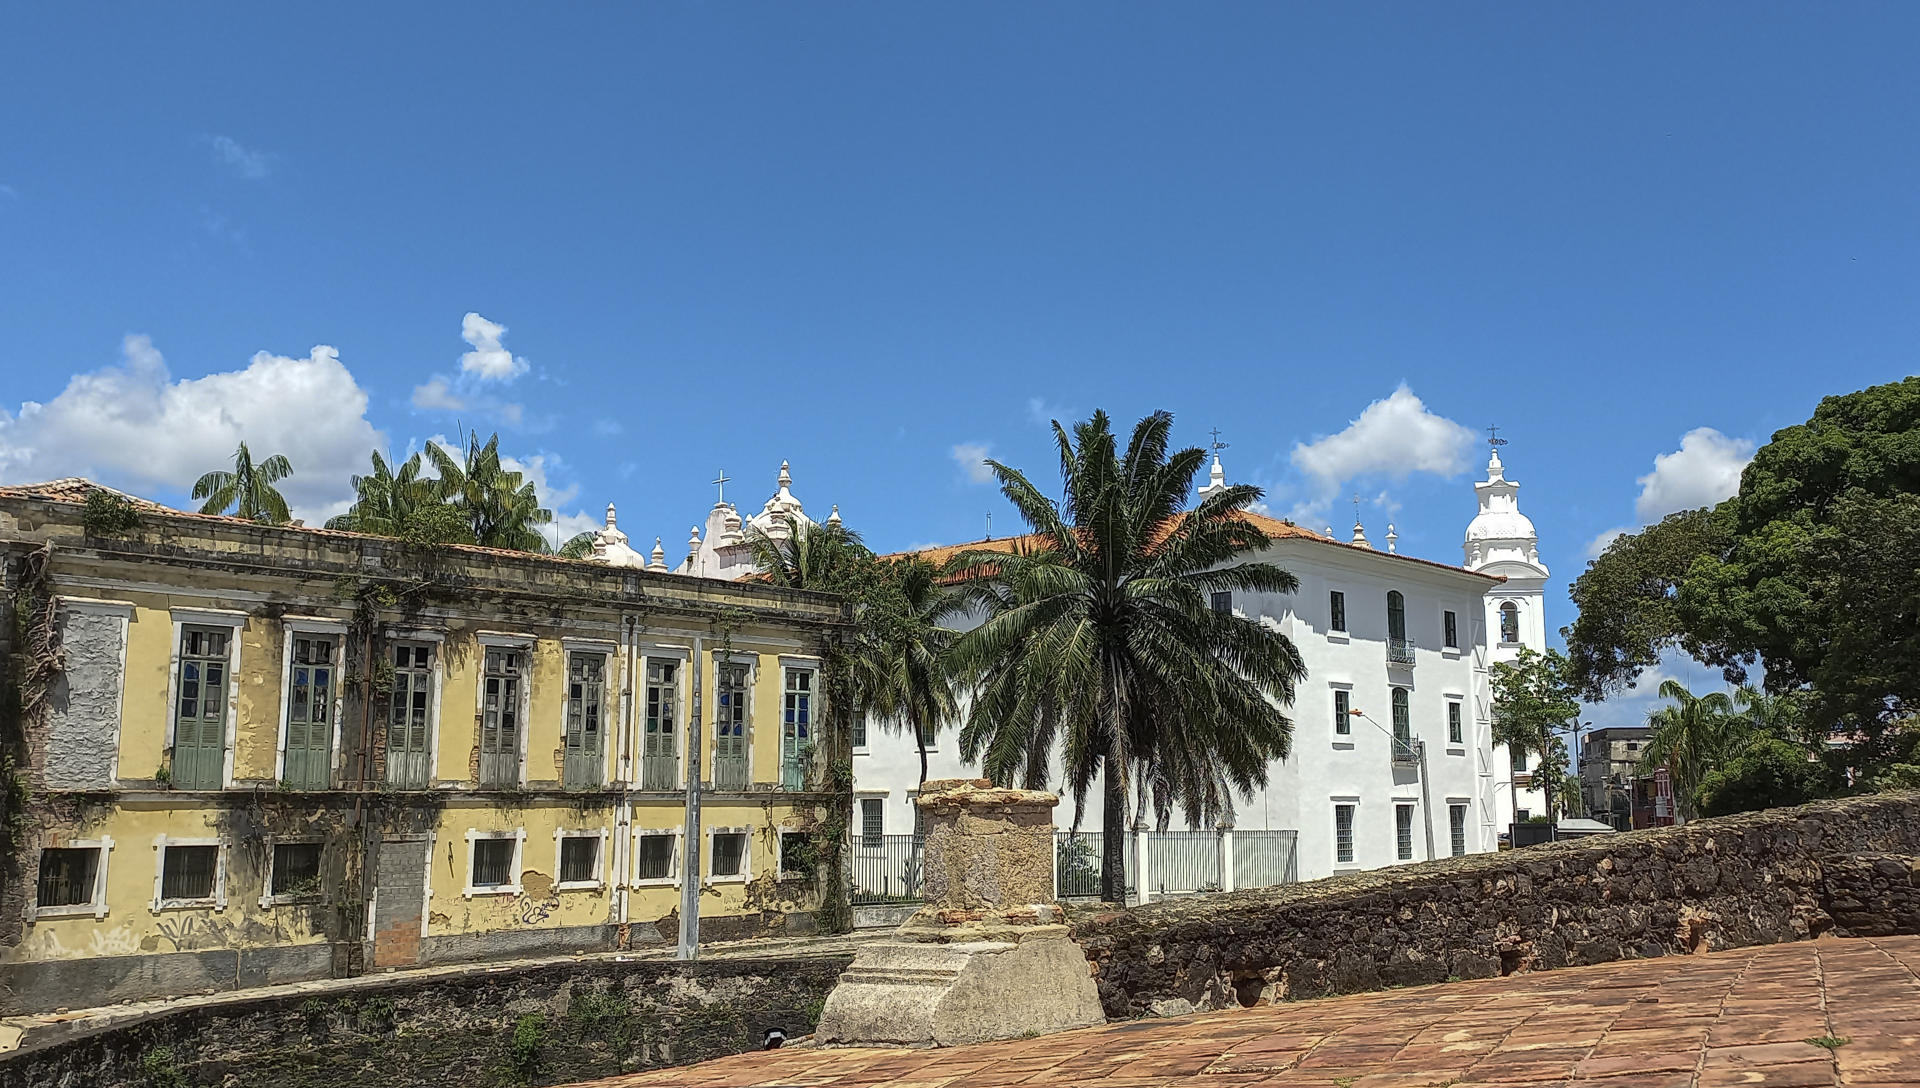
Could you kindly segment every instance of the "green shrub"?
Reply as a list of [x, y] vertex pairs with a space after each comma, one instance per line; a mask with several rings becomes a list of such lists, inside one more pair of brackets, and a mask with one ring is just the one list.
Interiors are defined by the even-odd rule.
[[1807, 751], [1793, 744], [1770, 736], [1756, 737], [1721, 766], [1706, 774], [1696, 792], [1695, 809], [1705, 817], [1800, 804], [1829, 795], [1825, 767], [1810, 760]]

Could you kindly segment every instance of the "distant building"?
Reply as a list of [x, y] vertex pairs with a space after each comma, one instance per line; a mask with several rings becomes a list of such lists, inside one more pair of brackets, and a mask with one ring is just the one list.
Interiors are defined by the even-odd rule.
[[1608, 727], [1590, 731], [1582, 739], [1578, 770], [1588, 815], [1620, 829], [1632, 828], [1634, 781], [1644, 773], [1639, 758], [1651, 731], [1645, 727]]

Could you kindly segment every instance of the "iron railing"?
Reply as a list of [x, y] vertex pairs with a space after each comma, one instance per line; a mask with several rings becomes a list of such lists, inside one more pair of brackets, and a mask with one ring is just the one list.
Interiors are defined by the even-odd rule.
[[1297, 858], [1297, 832], [1292, 830], [1245, 831], [1234, 830], [1231, 835], [1233, 889], [1238, 890], [1294, 883], [1298, 881]]
[[1387, 656], [1389, 663], [1413, 666], [1415, 658], [1414, 646], [1408, 638], [1388, 637], [1387, 642]]
[[921, 901], [923, 894], [923, 837], [908, 834], [904, 835], [856, 835], [850, 854], [852, 881], [851, 900], [854, 905], [909, 904]]
[[1062, 899], [1096, 897], [1100, 895], [1103, 852], [1103, 835], [1099, 832], [1055, 832], [1055, 858], [1057, 897]]
[[1409, 737], [1395, 735], [1392, 739], [1392, 761], [1395, 766], [1417, 766], [1419, 760], [1417, 742]]

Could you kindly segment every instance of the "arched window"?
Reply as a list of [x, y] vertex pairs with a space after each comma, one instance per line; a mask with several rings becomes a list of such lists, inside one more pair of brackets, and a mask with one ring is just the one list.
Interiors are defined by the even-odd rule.
[[1500, 605], [1500, 642], [1508, 644], [1520, 643], [1519, 613], [1517, 605], [1511, 601]]
[[1400, 591], [1389, 591], [1387, 599], [1388, 635], [1392, 639], [1405, 641], [1406, 636], [1404, 599]]

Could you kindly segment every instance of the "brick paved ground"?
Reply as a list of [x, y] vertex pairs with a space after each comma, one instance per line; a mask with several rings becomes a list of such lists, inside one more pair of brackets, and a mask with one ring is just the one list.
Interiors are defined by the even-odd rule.
[[[1680, 1088], [1920, 1085], [1920, 936], [1814, 942], [1622, 963], [1093, 1028], [1027, 1040], [941, 1050], [795, 1049], [747, 1054], [696, 1066], [596, 1081], [596, 1088], [878, 1085], [923, 1088], [1096, 1083], [1104, 1088], [1272, 1086], [1278, 1088], [1471, 1088], [1476, 1085], [1585, 1085], [1594, 1088]], [[1805, 1040], [1839, 1036], [1849, 1040], [1828, 1050]]]

